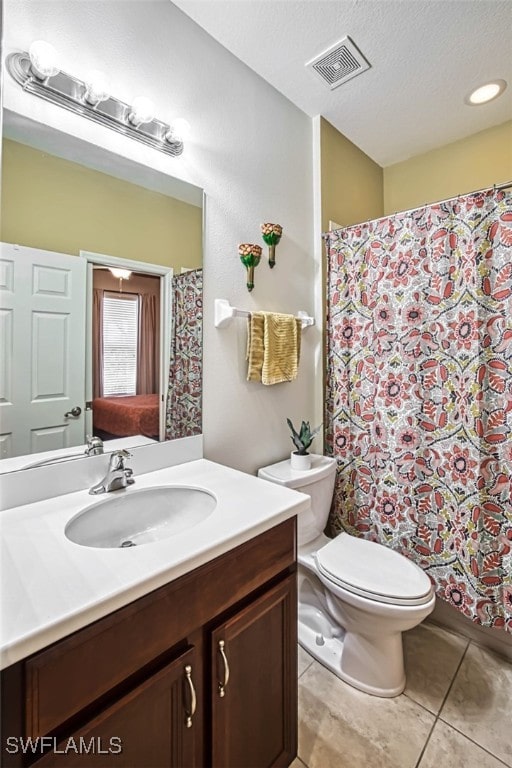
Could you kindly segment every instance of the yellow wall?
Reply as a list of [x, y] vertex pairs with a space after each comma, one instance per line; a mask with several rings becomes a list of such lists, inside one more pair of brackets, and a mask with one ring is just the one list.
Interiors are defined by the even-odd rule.
[[174, 267], [176, 272], [182, 267], [200, 267], [202, 263], [202, 211], [197, 207], [42, 152], [10, 140], [3, 141], [1, 224], [1, 241], [76, 255], [83, 250]]
[[321, 152], [321, 188], [322, 230], [327, 231], [330, 219], [345, 227], [383, 215], [383, 169], [322, 117], [320, 130]]
[[420, 206], [427, 203], [466, 193], [512, 179], [512, 120], [503, 124], [388, 167], [384, 169], [384, 210], [385, 214]]

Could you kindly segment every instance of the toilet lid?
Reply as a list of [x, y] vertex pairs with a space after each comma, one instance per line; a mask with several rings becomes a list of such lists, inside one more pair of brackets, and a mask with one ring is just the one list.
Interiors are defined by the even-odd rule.
[[374, 542], [342, 533], [317, 551], [317, 562], [319, 570], [326, 578], [351, 592], [382, 602], [412, 604], [424, 603], [432, 594], [432, 585], [427, 575], [415, 564], [399, 553], [387, 547]]
[[311, 469], [299, 471], [292, 469], [290, 459], [285, 460], [259, 469], [257, 477], [291, 488], [298, 488], [302, 489], [310, 484], [315, 483], [334, 473], [336, 466], [336, 461], [335, 459], [316, 454], [310, 454], [311, 458]]

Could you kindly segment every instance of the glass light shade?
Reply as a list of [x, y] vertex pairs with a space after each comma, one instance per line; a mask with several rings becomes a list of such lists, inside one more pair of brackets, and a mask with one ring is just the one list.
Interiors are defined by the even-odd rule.
[[165, 137], [168, 142], [184, 142], [190, 137], [191, 127], [187, 120], [182, 118], [177, 118], [172, 124]]
[[30, 45], [29, 52], [32, 72], [39, 80], [45, 80], [49, 77], [55, 76], [60, 70], [59, 55], [56, 49], [50, 44], [44, 41], [35, 41]]
[[140, 96], [134, 99], [129, 116], [129, 121], [136, 126], [153, 121], [155, 109], [154, 103], [148, 98]]
[[504, 91], [507, 86], [506, 81], [500, 79], [485, 84], [477, 88], [468, 95], [465, 100], [467, 104], [474, 106], [484, 104], [496, 98]]
[[109, 268], [112, 274], [115, 278], [122, 279], [127, 279], [131, 276], [132, 272], [133, 271], [125, 269], [119, 268]]
[[98, 70], [92, 70], [88, 75], [85, 81], [86, 90], [84, 98], [90, 105], [95, 105], [109, 98], [110, 94], [110, 84], [105, 74]]

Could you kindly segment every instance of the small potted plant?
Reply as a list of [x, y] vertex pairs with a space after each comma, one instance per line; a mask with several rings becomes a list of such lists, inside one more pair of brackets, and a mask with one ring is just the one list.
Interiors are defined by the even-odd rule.
[[299, 432], [296, 431], [290, 419], [286, 419], [291, 432], [291, 439], [297, 450], [291, 452], [291, 468], [297, 470], [309, 470], [311, 467], [311, 457], [307, 450], [310, 446], [314, 438], [321, 429], [321, 425], [311, 431], [309, 422], [303, 421]]

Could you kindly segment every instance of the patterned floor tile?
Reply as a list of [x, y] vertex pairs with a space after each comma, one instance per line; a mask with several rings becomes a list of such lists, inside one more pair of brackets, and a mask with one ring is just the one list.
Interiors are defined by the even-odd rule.
[[314, 660], [299, 680], [299, 757], [310, 768], [414, 768], [435, 720], [433, 715], [404, 695], [391, 699], [384, 699], [365, 694], [344, 683]]
[[430, 738], [418, 768], [462, 768], [503, 768], [504, 763], [494, 757], [460, 733], [441, 721], [438, 721]]
[[440, 713], [440, 718], [450, 724], [508, 765], [512, 767], [512, 665], [495, 654], [471, 642], [447, 699]]
[[464, 638], [430, 623], [424, 623], [403, 634], [405, 663], [407, 679], [405, 694], [435, 714], [438, 714], [450, 685], [469, 641]]

